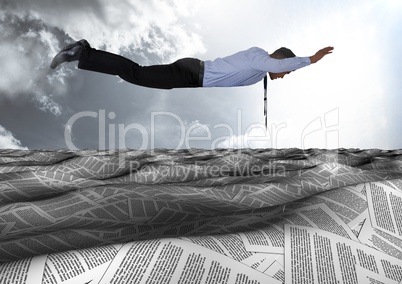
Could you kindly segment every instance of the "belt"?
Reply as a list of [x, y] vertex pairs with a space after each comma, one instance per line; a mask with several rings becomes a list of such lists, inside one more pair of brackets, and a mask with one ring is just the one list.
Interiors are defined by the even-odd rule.
[[204, 71], [205, 67], [204, 66], [204, 61], [200, 61], [200, 65], [199, 78], [199, 87], [203, 87]]

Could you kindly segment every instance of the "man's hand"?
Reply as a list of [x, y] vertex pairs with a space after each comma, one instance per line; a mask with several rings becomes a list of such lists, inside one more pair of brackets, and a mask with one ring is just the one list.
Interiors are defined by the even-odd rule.
[[320, 50], [314, 55], [310, 57], [310, 59], [311, 63], [315, 63], [320, 60], [326, 55], [332, 53], [334, 47], [327, 47]]

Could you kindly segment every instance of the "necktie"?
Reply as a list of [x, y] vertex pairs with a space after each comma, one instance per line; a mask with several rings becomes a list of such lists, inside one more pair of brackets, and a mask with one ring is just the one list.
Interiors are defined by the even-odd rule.
[[264, 109], [265, 125], [267, 131], [267, 76], [266, 74], [263, 81], [264, 87]]

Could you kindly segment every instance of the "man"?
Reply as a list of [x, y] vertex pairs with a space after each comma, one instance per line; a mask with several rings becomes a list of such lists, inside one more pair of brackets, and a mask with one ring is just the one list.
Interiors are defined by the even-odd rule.
[[171, 64], [164, 65], [142, 66], [122, 56], [92, 48], [86, 40], [82, 39], [63, 48], [54, 58], [50, 65], [52, 69], [65, 62], [78, 61], [78, 68], [113, 75], [117, 75], [127, 82], [146, 87], [162, 89], [203, 87], [227, 87], [252, 85], [263, 79], [268, 71], [271, 80], [283, 77], [293, 71], [319, 61], [326, 55], [332, 53], [333, 47], [327, 47], [320, 50], [311, 57], [296, 57], [292, 51], [286, 48], [281, 48], [270, 54], [258, 47], [254, 47], [223, 58], [218, 58], [213, 61], [203, 61], [193, 58], [187, 58], [181, 59]]

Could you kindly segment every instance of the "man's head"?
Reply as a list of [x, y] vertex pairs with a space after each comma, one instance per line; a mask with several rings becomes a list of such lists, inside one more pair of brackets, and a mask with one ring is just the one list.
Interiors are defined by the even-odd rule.
[[[278, 49], [271, 54], [270, 53], [270, 57], [277, 59], [282, 59], [294, 57], [296, 56], [290, 49], [283, 47], [282, 47]], [[269, 72], [270, 79], [273, 80], [280, 78], [282, 78], [286, 75], [290, 73], [291, 71], [288, 72], [274, 73]]]

